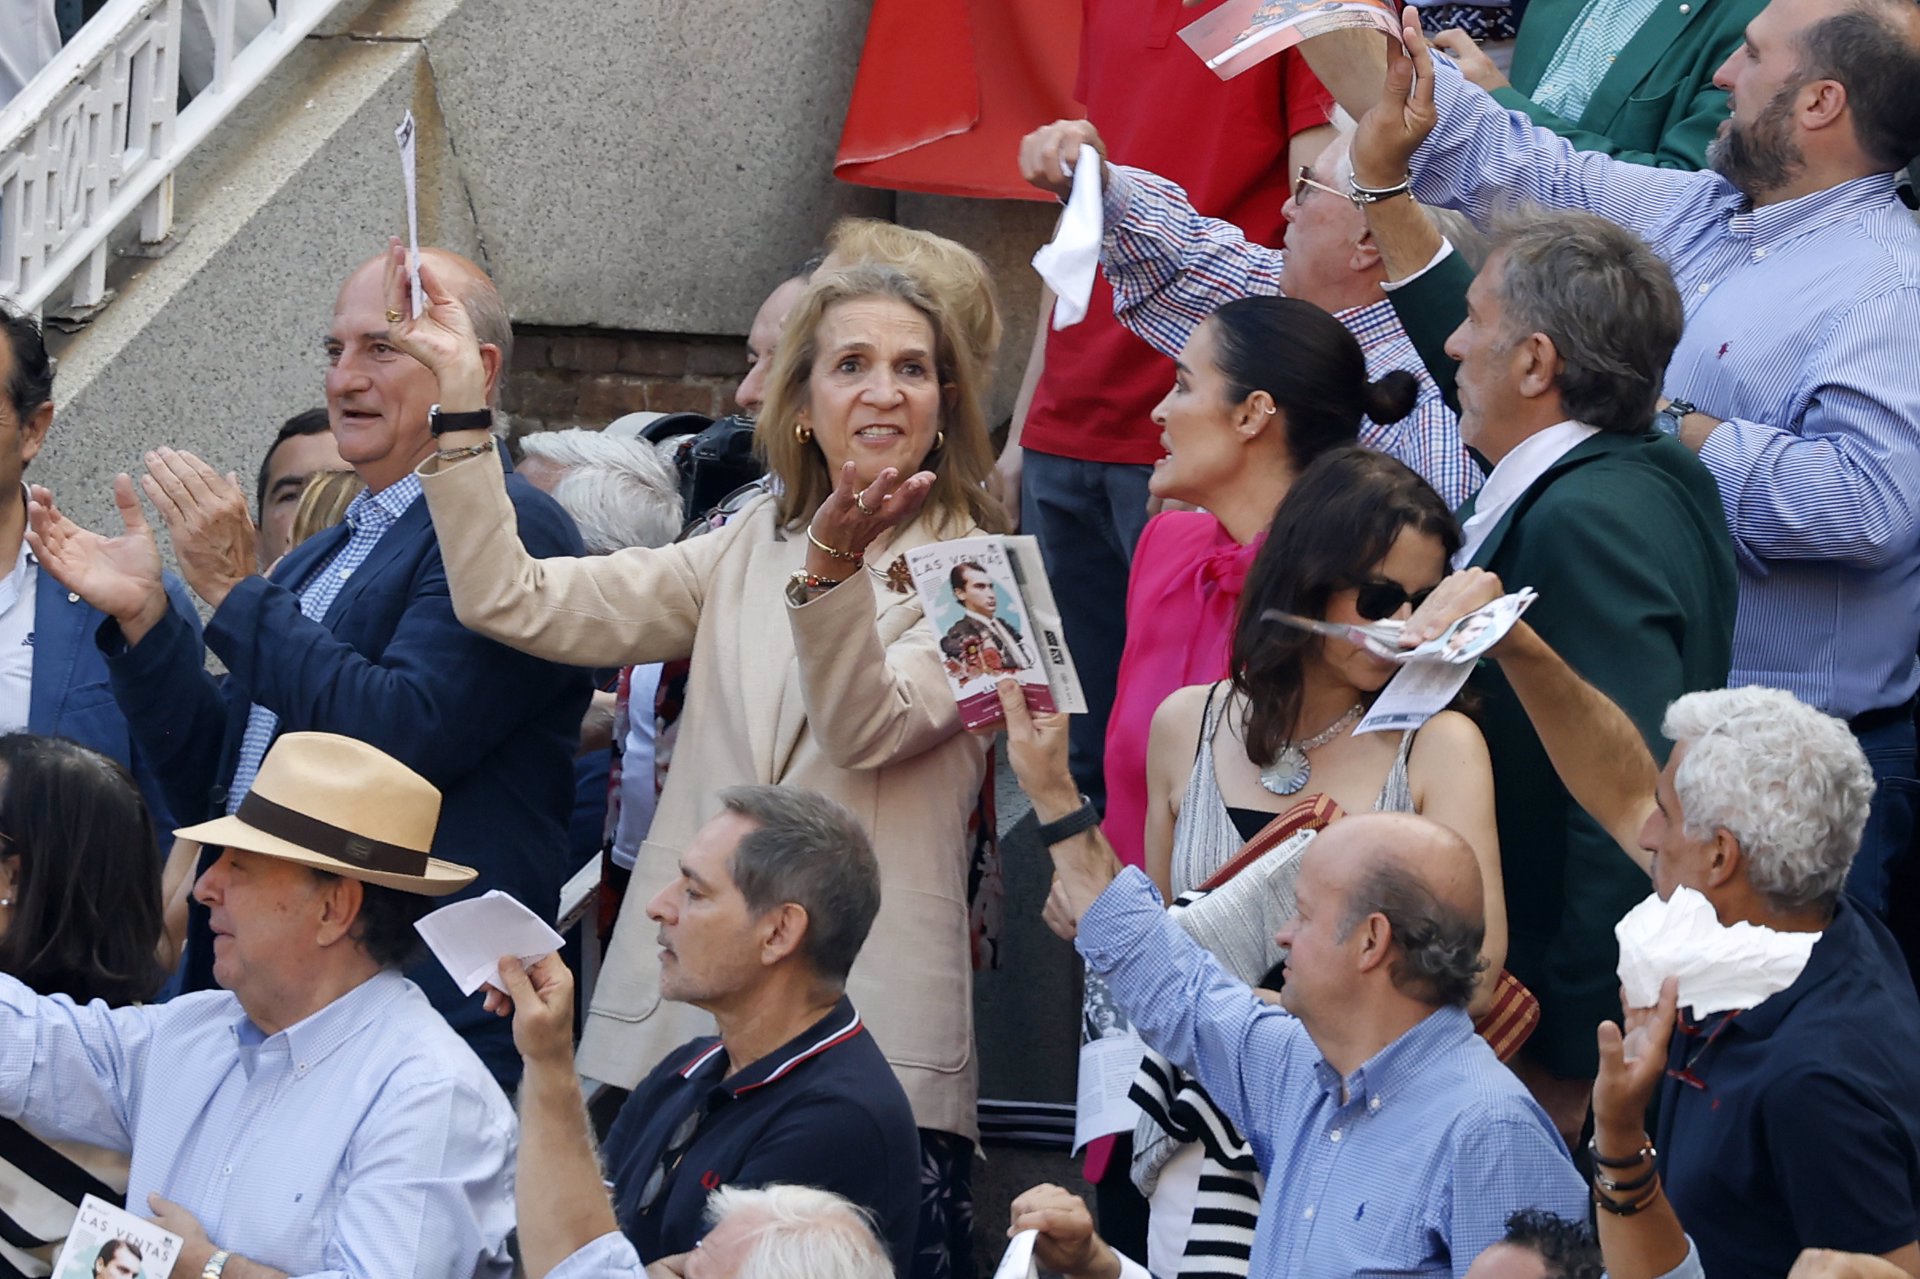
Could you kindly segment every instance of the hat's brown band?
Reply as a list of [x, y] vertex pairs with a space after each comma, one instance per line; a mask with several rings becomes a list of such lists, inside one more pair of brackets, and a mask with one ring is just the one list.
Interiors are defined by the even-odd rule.
[[426, 874], [430, 857], [424, 853], [364, 836], [268, 800], [252, 790], [243, 799], [234, 816], [256, 830], [360, 869], [423, 878]]

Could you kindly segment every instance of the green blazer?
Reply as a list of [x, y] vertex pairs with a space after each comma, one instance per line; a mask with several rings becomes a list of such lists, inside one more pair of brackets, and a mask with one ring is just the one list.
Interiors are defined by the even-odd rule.
[[1721, 122], [1728, 118], [1727, 95], [1712, 85], [1713, 74], [1742, 41], [1746, 25], [1765, 5], [1765, 0], [1664, 0], [1619, 53], [1577, 121], [1560, 117], [1530, 100], [1553, 57], [1585, 7], [1585, 0], [1531, 0], [1517, 35], [1510, 75], [1513, 87], [1496, 90], [1493, 96], [1504, 106], [1569, 139], [1578, 148], [1612, 155], [1624, 161], [1678, 169], [1706, 168], [1706, 151]]
[[[1470, 562], [1495, 572], [1510, 591], [1529, 586], [1540, 592], [1526, 619], [1576, 671], [1628, 711], [1659, 760], [1669, 748], [1659, 729], [1667, 705], [1683, 693], [1726, 685], [1737, 590], [1735, 558], [1716, 484], [1702, 463], [1679, 442], [1651, 430], [1640, 436], [1598, 434], [1567, 453], [1502, 516]], [[1482, 663], [1472, 679], [1482, 698], [1482, 724], [1492, 760], [1509, 929], [1508, 969], [1539, 997], [1543, 1016], [1528, 1051], [1557, 1075], [1591, 1079], [1597, 1068], [1596, 1025], [1619, 1016], [1615, 923], [1650, 892], [1649, 878], [1568, 795], [1516, 697], [1495, 663]]]
[[1387, 292], [1387, 296], [1422, 361], [1438, 387], [1447, 406], [1459, 414], [1456, 385], [1457, 363], [1443, 351], [1445, 342], [1467, 317], [1466, 292], [1475, 276], [1474, 268], [1456, 251], [1436, 263], [1422, 275]]

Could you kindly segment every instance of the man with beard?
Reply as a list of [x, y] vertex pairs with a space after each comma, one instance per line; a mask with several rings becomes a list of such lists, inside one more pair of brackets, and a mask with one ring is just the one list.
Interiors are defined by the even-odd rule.
[[1516, 201], [1595, 211], [1638, 231], [1671, 266], [1686, 308], [1686, 329], [1668, 367], [1658, 427], [1694, 449], [1717, 480], [1742, 573], [1730, 684], [1775, 686], [1850, 724], [1881, 783], [1848, 888], [1871, 911], [1886, 916], [1894, 861], [1906, 854], [1914, 821], [1916, 645], [1920, 624], [1920, 366], [1906, 350], [1920, 302], [1920, 229], [1896, 197], [1896, 175], [1920, 148], [1920, 9], [1909, 0], [1774, 0], [1747, 25], [1743, 44], [1714, 75], [1732, 108], [1708, 154], [1713, 171], [1693, 174], [1628, 164], [1585, 152], [1502, 107], [1429, 52], [1415, 21], [1404, 30], [1410, 54], [1391, 48], [1383, 94], [1377, 40], [1316, 39], [1302, 46], [1325, 83], [1350, 112], [1375, 107], [1352, 143], [1353, 188], [1366, 200], [1405, 192], [1483, 220]]

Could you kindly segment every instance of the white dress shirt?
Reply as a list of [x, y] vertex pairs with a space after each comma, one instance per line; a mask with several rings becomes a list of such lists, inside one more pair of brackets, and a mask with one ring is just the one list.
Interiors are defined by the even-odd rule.
[[1463, 543], [1452, 559], [1455, 570], [1466, 567], [1503, 516], [1543, 474], [1575, 447], [1598, 433], [1598, 428], [1570, 420], [1551, 426], [1526, 439], [1498, 462], [1478, 494], [1473, 513], [1462, 525]]
[[0, 733], [25, 730], [29, 724], [33, 670], [33, 639], [37, 607], [36, 599], [38, 566], [30, 554], [23, 537], [14, 565], [5, 578], [0, 578]]

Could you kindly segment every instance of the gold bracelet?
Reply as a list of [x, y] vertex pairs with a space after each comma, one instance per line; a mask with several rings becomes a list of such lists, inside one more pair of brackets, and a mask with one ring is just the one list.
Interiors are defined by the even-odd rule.
[[493, 452], [495, 448], [495, 440], [491, 436], [483, 443], [478, 445], [448, 450], [436, 450], [435, 457], [442, 462], [453, 462], [470, 458]]
[[830, 557], [845, 562], [864, 563], [864, 553], [839, 550], [829, 546], [816, 537], [810, 525], [806, 529], [806, 537], [812, 545]]

